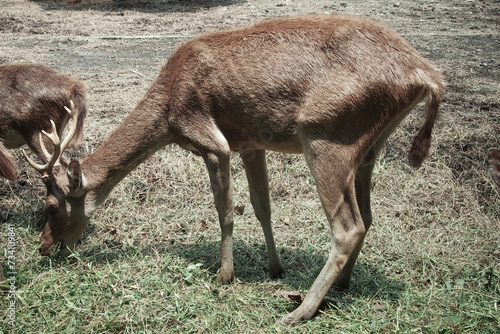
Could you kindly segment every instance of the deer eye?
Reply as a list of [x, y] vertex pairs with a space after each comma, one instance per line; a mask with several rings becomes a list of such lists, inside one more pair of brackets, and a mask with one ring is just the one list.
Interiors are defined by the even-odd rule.
[[48, 211], [52, 214], [56, 214], [58, 212], [59, 208], [57, 205], [53, 204], [52, 204], [47, 207]]

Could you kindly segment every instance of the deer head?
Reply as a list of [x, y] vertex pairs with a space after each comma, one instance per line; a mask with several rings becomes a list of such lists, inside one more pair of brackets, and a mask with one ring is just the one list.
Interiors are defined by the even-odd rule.
[[66, 256], [70, 253], [79, 237], [83, 234], [89, 220], [85, 215], [81, 215], [81, 203], [83, 195], [82, 176], [79, 163], [75, 160], [66, 165], [61, 163], [61, 156], [71, 141], [76, 132], [78, 119], [78, 111], [71, 100], [70, 109], [65, 107], [71, 118], [71, 127], [63, 142], [59, 138], [55, 124], [51, 119], [52, 129], [51, 133], [41, 131], [53, 143], [53, 150], [50, 154], [45, 146], [41, 132], [39, 138], [41, 147], [48, 161], [43, 165], [37, 164], [23, 151], [25, 158], [41, 175], [47, 190], [46, 204], [44, 214], [45, 221], [41, 238], [41, 246], [40, 251], [42, 255], [48, 255], [57, 244], [61, 242], [61, 253]]

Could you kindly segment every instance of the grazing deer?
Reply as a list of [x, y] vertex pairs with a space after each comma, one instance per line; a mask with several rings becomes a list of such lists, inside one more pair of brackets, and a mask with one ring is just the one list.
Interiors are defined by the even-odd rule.
[[[45, 168], [32, 163], [44, 176], [49, 192], [46, 203], [50, 213], [41, 237], [41, 253], [46, 256], [59, 241], [63, 255], [69, 253], [84, 231], [95, 208], [104, 201], [118, 182], [156, 151], [168, 144], [177, 144], [202, 156], [208, 169], [221, 229], [221, 266], [217, 282], [230, 282], [234, 277], [232, 248], [233, 230], [233, 200], [230, 161], [230, 151], [240, 152], [249, 182], [251, 202], [263, 229], [268, 251], [270, 276], [277, 277], [283, 273], [283, 267], [275, 247], [272, 228], [265, 154], [266, 149], [291, 153], [303, 153], [316, 183], [320, 199], [330, 225], [333, 240], [328, 260], [300, 306], [282, 320], [290, 324], [312, 317], [332, 285], [347, 288], [353, 267], [372, 219], [370, 208], [371, 175], [377, 154], [388, 137], [417, 103], [426, 98], [425, 121], [413, 143], [410, 153], [410, 164], [418, 168], [428, 154], [432, 130], [445, 89], [441, 72], [395, 32], [384, 25], [367, 19], [344, 16], [315, 15], [271, 20], [250, 27], [212, 33], [192, 40], [179, 47], [170, 58], [145, 96], [123, 122], [96, 151], [81, 162], [74, 160], [68, 164]], [[58, 146], [59, 140], [55, 134], [54, 146]]]
[[6, 148], [16, 148], [26, 144], [34, 151], [37, 156], [45, 162], [46, 157], [42, 150], [39, 137], [44, 129], [48, 131], [52, 128], [50, 120], [54, 122], [60, 135], [70, 117], [63, 106], [73, 101], [79, 111], [79, 116], [74, 137], [72, 138], [69, 146], [74, 147], [81, 141], [86, 108], [85, 89], [83, 83], [59, 73], [52, 69], [41, 65], [17, 64], [15, 65], [0, 65], [0, 175], [12, 181], [16, 181], [16, 166], [12, 157]]
[[490, 166], [490, 171], [493, 179], [495, 183], [499, 186], [500, 186], [500, 149], [490, 149], [488, 153], [488, 158]]

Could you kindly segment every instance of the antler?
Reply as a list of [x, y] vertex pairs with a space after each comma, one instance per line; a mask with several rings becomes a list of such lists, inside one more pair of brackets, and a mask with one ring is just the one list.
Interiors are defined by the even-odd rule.
[[33, 160], [29, 158], [25, 151], [23, 150], [24, 155], [27, 160], [32, 166], [34, 168], [42, 174], [42, 177], [49, 177], [52, 173], [53, 166], [59, 161], [61, 146], [60, 138], [59, 138], [55, 124], [51, 119], [52, 131], [50, 134], [43, 130], [42, 129], [43, 134], [47, 136], [52, 142], [54, 147], [52, 154], [49, 154], [44, 144], [42, 133], [39, 134], [40, 145], [44, 154], [47, 159], [47, 163], [44, 165], [36, 164]]
[[[52, 176], [52, 170], [55, 165], [60, 165], [60, 159], [72, 138], [75, 134], [77, 125], [78, 112], [75, 108], [73, 101], [70, 100], [70, 109], [64, 106], [65, 109], [71, 117], [71, 128], [61, 144], [57, 131], [55, 123], [51, 119], [52, 130], [50, 134], [43, 130], [39, 135], [40, 144], [42, 151], [48, 161], [43, 165], [38, 164], [28, 157], [28, 156], [23, 149], [23, 154], [32, 167], [41, 173], [43, 178]], [[53, 151], [51, 155], [46, 148], [43, 140], [42, 133], [52, 141], [53, 145]]]
[[76, 132], [77, 126], [79, 110], [75, 110], [75, 108], [74, 104], [72, 100], [70, 100], [70, 109], [65, 106], [64, 107], [65, 109], [69, 114], [71, 118], [71, 128], [70, 130], [63, 141], [61, 147], [61, 154], [63, 153], [74, 136]]

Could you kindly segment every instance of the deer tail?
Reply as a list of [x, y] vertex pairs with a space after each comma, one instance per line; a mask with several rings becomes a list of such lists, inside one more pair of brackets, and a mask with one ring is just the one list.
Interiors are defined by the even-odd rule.
[[438, 116], [438, 110], [444, 94], [445, 86], [440, 75], [439, 78], [433, 81], [427, 80], [427, 99], [425, 107], [425, 120], [423, 125], [414, 139], [410, 152], [409, 159], [410, 165], [415, 168], [420, 167], [422, 163], [428, 155], [431, 143], [432, 129], [433, 131], [434, 124]]

